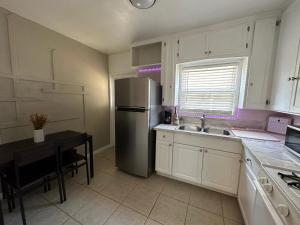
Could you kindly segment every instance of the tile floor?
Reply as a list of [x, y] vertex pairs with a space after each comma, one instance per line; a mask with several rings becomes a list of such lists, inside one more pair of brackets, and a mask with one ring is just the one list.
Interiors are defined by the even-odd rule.
[[[52, 190], [44, 194], [41, 188], [25, 196], [25, 204], [27, 219], [29, 225], [141, 225], [243, 225], [243, 220], [236, 199], [222, 194], [155, 175], [152, 176], [148, 179], [138, 178], [118, 171], [114, 164], [114, 150], [110, 149], [95, 156], [95, 176], [90, 185], [86, 185], [85, 169], [80, 170], [78, 175], [73, 178], [68, 178], [66, 182], [67, 194], [67, 201], [62, 204], [59, 203], [58, 195], [58, 191], [54, 180], [52, 183]], [[5, 208], [5, 225], [16, 225], [21, 224], [19, 211], [17, 206], [13, 213], [8, 213]]]

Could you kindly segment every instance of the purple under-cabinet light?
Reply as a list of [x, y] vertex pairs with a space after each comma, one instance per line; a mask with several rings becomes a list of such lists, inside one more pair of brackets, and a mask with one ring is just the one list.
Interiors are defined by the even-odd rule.
[[154, 66], [150, 66], [139, 68], [137, 69], [137, 73], [140, 75], [155, 73], [161, 72], [161, 67], [160, 65], [156, 65]]
[[[237, 108], [234, 115], [230, 116], [231, 115], [226, 116], [228, 115], [206, 115], [206, 118], [211, 119], [217, 119], [232, 120], [232, 121], [237, 120], [240, 118], [241, 110], [240, 108]], [[179, 112], [180, 115], [187, 116], [198, 117], [202, 116], [202, 112], [201, 114], [199, 113], [195, 113], [181, 112], [181, 113]]]

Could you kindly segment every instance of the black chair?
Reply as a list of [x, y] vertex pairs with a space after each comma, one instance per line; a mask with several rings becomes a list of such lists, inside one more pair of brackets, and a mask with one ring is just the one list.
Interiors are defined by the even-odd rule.
[[2, 208], [2, 199], [0, 199], [0, 225], [4, 225], [3, 211]]
[[14, 152], [14, 162], [12, 167], [7, 169], [2, 172], [4, 191], [8, 201], [11, 201], [14, 206], [14, 194], [15, 192], [19, 201], [23, 224], [26, 225], [26, 219], [23, 200], [23, 194], [34, 186], [44, 184], [44, 190], [48, 188], [45, 185], [45, 184], [49, 182], [49, 176], [55, 175], [58, 179], [60, 202], [63, 203], [63, 190], [61, 178], [60, 173], [60, 166], [59, 162], [60, 158], [59, 153], [59, 149], [56, 145], [52, 144], [41, 144], [36, 144], [34, 148], [31, 148], [27, 150], [23, 150], [18, 152]]
[[[88, 186], [90, 182], [89, 168], [88, 159], [87, 135], [88, 134], [84, 133], [81, 135], [76, 137], [72, 137], [65, 140], [63, 144], [59, 147], [60, 154], [60, 166], [61, 170], [60, 173], [62, 177], [62, 184], [64, 195], [64, 199], [66, 202], [66, 195], [64, 178], [64, 174], [71, 172], [73, 177], [75, 170], [77, 174], [78, 173], [78, 169], [83, 166], [87, 167], [86, 168], [87, 182]], [[76, 148], [77, 147], [81, 146], [84, 145], [84, 155], [80, 154]]]

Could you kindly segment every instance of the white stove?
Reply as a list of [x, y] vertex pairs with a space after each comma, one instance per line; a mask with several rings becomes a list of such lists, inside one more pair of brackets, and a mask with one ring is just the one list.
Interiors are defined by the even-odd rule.
[[290, 170], [270, 167], [264, 166], [259, 175], [258, 181], [264, 191], [284, 224], [289, 225], [300, 225], [300, 190], [298, 185], [297, 187], [297, 180], [289, 179], [300, 175], [299, 172], [294, 173]]

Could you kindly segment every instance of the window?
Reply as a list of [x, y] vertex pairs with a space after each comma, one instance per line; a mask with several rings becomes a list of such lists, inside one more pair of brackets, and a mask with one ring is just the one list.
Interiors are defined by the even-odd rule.
[[178, 102], [180, 111], [200, 112], [205, 113], [221, 115], [233, 115], [237, 107], [239, 95], [240, 83], [240, 79], [242, 60], [222, 60], [206, 61], [194, 63], [183, 64], [179, 65], [179, 79]]

